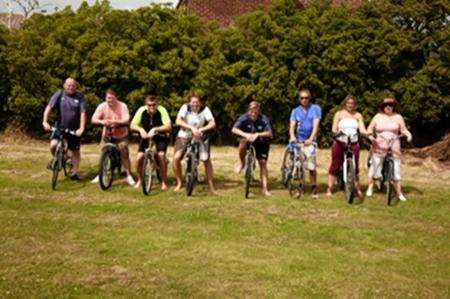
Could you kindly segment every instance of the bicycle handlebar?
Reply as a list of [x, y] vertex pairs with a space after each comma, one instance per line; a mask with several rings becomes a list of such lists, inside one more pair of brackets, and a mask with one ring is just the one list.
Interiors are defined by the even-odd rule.
[[51, 132], [60, 131], [65, 134], [68, 134], [76, 136], [76, 131], [67, 129], [68, 128], [64, 129], [53, 127], [51, 127]]

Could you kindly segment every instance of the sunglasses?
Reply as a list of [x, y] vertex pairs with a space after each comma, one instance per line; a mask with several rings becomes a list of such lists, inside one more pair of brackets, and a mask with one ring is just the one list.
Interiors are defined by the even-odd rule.
[[387, 107], [391, 107], [391, 108], [395, 106], [394, 103], [386, 103], [382, 106]]
[[157, 105], [155, 104], [147, 104], [148, 107], [155, 107]]
[[301, 100], [305, 99], [309, 99], [309, 97], [300, 97]]

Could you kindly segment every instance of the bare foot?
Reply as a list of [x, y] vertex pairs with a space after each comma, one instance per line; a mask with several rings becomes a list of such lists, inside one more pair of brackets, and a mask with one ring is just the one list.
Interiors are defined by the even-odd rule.
[[182, 186], [181, 184], [177, 184], [174, 188], [174, 191], [177, 192], [181, 190]]
[[210, 189], [209, 192], [214, 195], [219, 195], [218, 191], [215, 189]]
[[133, 187], [137, 189], [140, 188], [141, 188], [141, 182], [139, 179]]
[[244, 165], [240, 163], [236, 165], [235, 168], [235, 173], [238, 174], [243, 170], [244, 166]]
[[161, 186], [161, 190], [165, 191], [169, 189], [168, 185], [166, 183], [162, 183]]
[[329, 187], [327, 190], [326, 196], [331, 197], [332, 195], [331, 189]]
[[364, 197], [364, 194], [360, 191], [362, 190], [357, 190], [357, 196], [361, 199], [365, 198]]
[[273, 195], [267, 190], [265, 190], [262, 192], [265, 197], [269, 197]]

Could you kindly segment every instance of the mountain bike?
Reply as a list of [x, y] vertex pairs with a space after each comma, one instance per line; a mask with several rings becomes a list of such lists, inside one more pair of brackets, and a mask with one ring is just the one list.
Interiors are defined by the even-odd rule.
[[380, 135], [380, 137], [388, 142], [388, 151], [384, 159], [381, 172], [383, 176], [379, 180], [380, 182], [381, 190], [385, 190], [387, 202], [388, 205], [391, 206], [398, 204], [398, 197], [393, 195], [395, 191], [394, 182], [394, 158], [392, 148], [393, 143], [397, 140], [406, 137], [405, 135], [401, 134], [393, 138], [386, 138]]
[[305, 156], [302, 149], [303, 142], [294, 142], [289, 144], [287, 148], [283, 159], [282, 174], [282, 181], [286, 188], [288, 188], [291, 197], [296, 198], [300, 198], [305, 192], [305, 184], [304, 175], [305, 171], [304, 166], [305, 160]]
[[199, 147], [201, 143], [193, 138], [189, 142], [187, 146], [185, 160], [186, 158], [186, 171], [185, 176], [186, 190], [187, 196], [191, 196], [195, 185], [198, 181], [198, 167], [200, 160], [200, 151]]
[[142, 190], [145, 195], [149, 195], [151, 191], [154, 177], [156, 177], [161, 183], [161, 178], [159, 174], [159, 167], [158, 160], [156, 157], [156, 153], [153, 149], [155, 144], [152, 137], [147, 148], [144, 153], [144, 157], [142, 173]]
[[69, 154], [67, 141], [66, 136], [70, 134], [76, 136], [75, 131], [74, 131], [60, 127], [52, 127], [50, 131], [59, 133], [59, 139], [56, 148], [54, 157], [51, 163], [52, 177], [51, 183], [53, 191], [55, 190], [57, 182], [59, 171], [64, 170], [65, 177], [68, 177], [72, 171], [73, 166], [71, 153]]
[[105, 191], [109, 189], [113, 183], [114, 175], [114, 171], [117, 169], [119, 176], [121, 173], [121, 156], [119, 148], [114, 139], [111, 135], [114, 128], [125, 127], [126, 125], [120, 126], [110, 126], [106, 127], [107, 132], [104, 138], [105, 143], [102, 149], [100, 158], [99, 169], [99, 181], [101, 189]]
[[338, 174], [337, 179], [338, 184], [345, 192], [346, 199], [349, 204], [353, 204], [356, 191], [355, 185], [356, 183], [356, 168], [355, 155], [353, 152], [351, 145], [353, 139], [357, 138], [357, 135], [348, 135], [342, 132], [338, 132], [333, 138], [337, 142], [343, 142], [338, 138], [342, 137], [346, 137], [346, 141], [344, 142], [345, 146], [343, 163]]

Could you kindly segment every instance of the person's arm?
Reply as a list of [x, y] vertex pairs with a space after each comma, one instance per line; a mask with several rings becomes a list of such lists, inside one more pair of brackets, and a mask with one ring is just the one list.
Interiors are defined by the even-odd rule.
[[51, 127], [49, 123], [48, 124], [48, 119], [50, 114], [52, 110], [52, 107], [49, 105], [47, 105], [44, 111], [43, 116], [43, 120], [42, 124], [45, 131], [50, 131], [51, 129]]
[[338, 133], [338, 129], [339, 117], [340, 112], [338, 112], [340, 111], [336, 112], [333, 118], [332, 128], [332, 132], [333, 134], [337, 134]]
[[138, 132], [143, 139], [147, 138], [147, 133], [142, 126], [142, 115], [146, 108], [147, 107], [140, 107], [133, 118], [132, 123], [131, 121], [130, 129], [133, 131]]
[[86, 127], [87, 113], [85, 112], [81, 112], [80, 115], [80, 126], [78, 130], [76, 130], [75, 134], [80, 137], [84, 132]]
[[292, 121], [291, 119], [289, 127], [289, 135], [290, 139], [289, 137], [290, 142], [296, 142], [297, 140], [295, 134], [297, 123], [296, 121]]
[[91, 123], [94, 125], [104, 125], [103, 116], [103, 114], [101, 110], [101, 103], [96, 109], [94, 113], [91, 118]]
[[207, 122], [207, 124], [203, 127], [199, 129], [200, 133], [202, 133], [207, 132], [216, 128], [216, 125], [215, 120], [210, 109], [207, 106], [204, 111], [205, 118]]
[[315, 116], [313, 120], [313, 128], [312, 132], [310, 136], [305, 142], [306, 145], [312, 144], [312, 143], [316, 138], [317, 134], [319, 130], [319, 126], [321, 117], [321, 110], [317, 105], [316, 107]]
[[124, 104], [123, 110], [124, 108], [124, 114], [123, 114], [121, 119], [119, 120], [114, 120], [113, 123], [114, 124], [118, 126], [125, 126], [129, 124], [130, 120], [130, 116], [129, 112], [128, 107]]
[[160, 133], [169, 133], [172, 131], [172, 127], [170, 117], [166, 109], [160, 106], [159, 105], [158, 109], [161, 114], [162, 120], [162, 125], [158, 127], [156, 127], [152, 129], [155, 134]]
[[400, 132], [406, 136], [408, 142], [411, 142], [413, 137], [409, 130], [407, 128], [404, 120], [402, 116], [401, 115], [397, 115], [399, 116], [400, 128]]
[[365, 135], [367, 135], [367, 132], [364, 122], [362, 115], [358, 113], [357, 116], [359, 126], [359, 130], [360, 134]]
[[256, 133], [256, 135], [255, 139], [259, 137], [262, 138], [273, 138], [273, 131], [270, 123], [267, 117], [264, 117], [263, 120], [264, 120], [266, 124], [263, 132]]
[[240, 129], [236, 127], [233, 127], [232, 129], [232, 133], [243, 138], [249, 139], [248, 138], [248, 137], [250, 134], [245, 132]]

